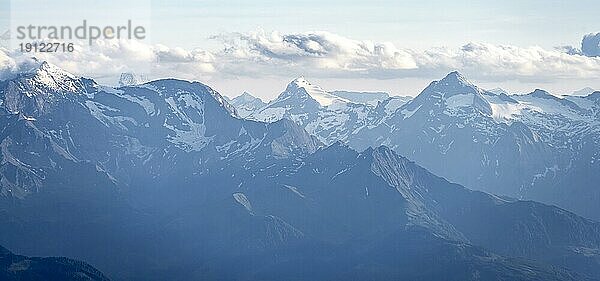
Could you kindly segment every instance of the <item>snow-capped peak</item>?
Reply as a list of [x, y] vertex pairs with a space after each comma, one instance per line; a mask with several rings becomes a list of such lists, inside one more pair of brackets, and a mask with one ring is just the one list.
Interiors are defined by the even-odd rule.
[[416, 101], [423, 99], [428, 99], [432, 98], [436, 100], [440, 99], [446, 99], [452, 96], [457, 95], [464, 95], [468, 94], [477, 96], [481, 98], [481, 94], [485, 92], [476, 86], [460, 73], [456, 71], [454, 71], [445, 76], [444, 78], [438, 81], [434, 81], [419, 94], [415, 100]]
[[50, 109], [53, 103], [64, 98], [69, 98], [86, 92], [82, 80], [70, 73], [56, 66], [46, 62], [43, 62], [36, 67], [20, 74], [13, 79], [9, 80], [5, 89], [2, 104], [8, 111], [14, 114], [20, 114], [26, 118], [36, 118]]
[[27, 72], [25, 72], [23, 77], [28, 82], [24, 82], [36, 87], [40, 87], [50, 89], [55, 91], [76, 92], [80, 92], [81, 84], [78, 77], [55, 65], [44, 61], [37, 67]]
[[291, 95], [300, 94], [307, 94], [318, 103], [322, 106], [328, 106], [336, 102], [341, 102], [346, 103], [350, 102], [349, 100], [336, 96], [324, 90], [320, 87], [312, 84], [306, 80], [302, 75], [289, 83], [286, 90], [282, 95], [286, 97]]
[[[483, 96], [484, 91], [473, 84], [468, 79], [458, 72], [454, 71], [445, 76], [442, 80], [432, 82], [429, 86], [424, 89], [413, 101], [406, 105], [404, 112], [411, 112], [423, 106], [441, 109], [447, 112], [461, 111], [465, 108], [472, 108], [485, 115], [490, 115], [492, 110], [488, 101]], [[403, 114], [406, 116], [412, 114]]]
[[34, 76], [40, 77], [41, 81], [46, 80], [46, 84], [50, 84], [68, 79], [76, 79], [76, 76], [68, 72], [57, 66], [44, 61], [38, 68], [34, 70]]
[[466, 77], [457, 71], [453, 71], [448, 74], [441, 80], [438, 82], [444, 85], [455, 85], [457, 84], [465, 86], [470, 86], [475, 87], [473, 83], [469, 81]]
[[435, 99], [440, 98], [445, 99], [455, 95], [466, 95], [464, 94], [474, 95], [480, 97], [484, 91], [477, 87], [464, 76], [457, 71], [453, 71], [445, 76], [444, 78], [438, 81], [433, 82], [426, 88], [423, 91], [419, 96], [424, 96], [425, 99], [431, 96], [435, 98]]
[[290, 83], [296, 85], [298, 87], [300, 87], [311, 86], [310, 82], [308, 82], [304, 76], [299, 76], [299, 77], [295, 79]]

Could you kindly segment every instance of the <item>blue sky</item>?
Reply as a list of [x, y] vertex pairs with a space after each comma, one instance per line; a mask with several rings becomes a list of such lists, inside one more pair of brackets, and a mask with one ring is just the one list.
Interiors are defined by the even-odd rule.
[[[470, 41], [479, 41], [501, 44], [553, 46], [579, 43], [583, 34], [600, 31], [598, 16], [600, 2], [591, 0], [569, 1], [546, 0], [518, 1], [513, 0], [499, 1], [392, 1], [388, 0], [358, 1], [321, 0], [299, 1], [248, 0], [230, 1], [205, 0], [201, 1], [182, 0], [166, 1], [147, 0], [119, 1], [114, 0], [96, 1], [57, 0], [53, 1], [27, 1], [13, 0], [13, 13], [50, 20], [57, 15], [68, 18], [78, 19], [84, 17], [88, 19], [117, 17], [129, 14], [134, 18], [150, 16], [153, 42], [187, 47], [204, 47], [212, 44], [205, 39], [219, 32], [244, 32], [258, 29], [297, 32], [323, 30], [356, 39], [386, 41], [412, 48], [425, 48], [436, 45], [460, 45]], [[0, 23], [6, 19], [6, 6], [12, 1], [0, 0], [2, 11]]]
[[600, 21], [597, 20], [600, 2], [587, 0], [580, 1], [425, 1], [218, 1], [153, 1], [152, 6], [155, 39], [159, 41], [176, 42], [182, 45], [206, 44], [196, 38], [207, 37], [216, 32], [249, 31], [258, 28], [269, 30], [284, 30], [288, 32], [299, 32], [311, 30], [324, 30], [357, 39], [389, 41], [413, 48], [425, 48], [434, 45], [459, 45], [471, 41], [484, 41], [489, 43], [527, 45], [539, 45], [547, 47], [577, 43], [583, 34], [600, 31]]
[[[0, 27], [33, 22], [37, 24], [77, 24], [84, 19], [101, 24], [122, 24], [127, 18], [147, 27], [150, 37], [144, 43], [151, 47], [128, 46], [125, 51], [113, 46], [93, 49], [97, 54], [80, 53], [73, 57], [60, 56], [44, 58], [77, 74], [89, 76], [108, 82], [134, 63], [128, 57], [151, 53], [135, 60], [165, 58], [174, 64], [167, 69], [152, 70], [156, 78], [171, 76], [203, 81], [232, 97], [246, 90], [265, 98], [271, 98], [283, 89], [288, 81], [299, 75], [330, 89], [387, 91], [393, 94], [414, 95], [433, 79], [440, 78], [446, 71], [459, 70], [484, 87], [502, 87], [514, 92], [526, 92], [535, 88], [544, 88], [557, 93], [564, 93], [588, 86], [600, 89], [596, 68], [600, 59], [577, 56], [565, 57], [556, 51], [556, 46], [579, 46], [583, 35], [600, 31], [597, 12], [600, 8], [600, 1], [385, 1], [277, 1], [265, 0], [243, 1], [164, 1], [144, 0], [122, 1], [59, 0], [51, 1], [16, 1], [0, 0]], [[297, 40], [301, 46], [281, 45], [282, 41]], [[98, 64], [96, 68], [77, 66], [77, 62]], [[96, 63], [98, 52], [106, 65]], [[315, 60], [313, 47], [317, 48], [320, 58]], [[130, 71], [145, 72], [143, 68]]]

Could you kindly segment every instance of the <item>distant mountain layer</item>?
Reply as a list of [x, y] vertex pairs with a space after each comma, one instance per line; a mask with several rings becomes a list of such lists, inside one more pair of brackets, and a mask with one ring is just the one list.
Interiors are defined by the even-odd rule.
[[106, 281], [110, 280], [97, 270], [85, 263], [65, 258], [32, 258], [14, 254], [0, 246], [0, 279], [6, 281], [19, 281], [23, 280], [32, 281], [61, 280], [66, 281], [80, 281], [83, 280]]
[[243, 118], [247, 117], [257, 110], [261, 109], [267, 104], [261, 100], [262, 99], [257, 98], [246, 92], [243, 93], [243, 94], [232, 99], [230, 102], [236, 109], [238, 114]]
[[488, 91], [497, 95], [502, 95], [502, 94], [506, 95], [510, 95], [511, 94], [507, 91], [501, 88], [496, 88], [492, 89], [488, 90]]
[[595, 90], [589, 87], [586, 87], [576, 91], [570, 94], [573, 96], [586, 96], [594, 92], [595, 92]]
[[287, 87], [277, 98], [261, 108], [248, 115], [247, 119], [265, 122], [270, 122], [283, 119], [289, 119], [298, 124], [325, 144], [331, 144], [337, 141], [348, 142], [350, 137], [363, 128], [377, 126], [399, 107], [411, 99], [407, 97], [389, 97], [384, 93], [364, 93], [341, 91], [327, 92], [320, 87], [312, 84], [302, 77], [292, 81]]

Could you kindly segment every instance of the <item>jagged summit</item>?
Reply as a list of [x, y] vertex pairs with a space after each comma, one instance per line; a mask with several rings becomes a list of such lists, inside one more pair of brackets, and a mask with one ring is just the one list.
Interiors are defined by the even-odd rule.
[[[332, 92], [326, 91], [320, 87], [310, 83], [305, 77], [301, 76], [289, 82], [286, 88], [278, 97], [249, 115], [248, 119], [266, 122], [272, 122], [283, 118], [287, 118], [299, 124], [312, 134], [318, 137], [320, 141], [328, 144], [338, 140], [345, 141], [353, 132], [370, 124], [376, 123], [391, 113], [391, 108], [395, 107], [397, 103], [393, 102], [388, 106], [384, 106], [376, 111], [374, 110], [379, 97], [361, 97], [368, 95], [358, 92]], [[345, 97], [337, 94], [349, 94]], [[384, 94], [386, 99], [388, 94]], [[371, 95], [380, 96], [375, 94]]]
[[312, 85], [309, 81], [308, 82], [304, 76], [299, 76], [290, 82], [290, 85], [294, 85], [298, 87], [301, 87], [312, 86]]
[[472, 86], [474, 86], [466, 77], [459, 72], [457, 71], [453, 71], [448, 74], [441, 80], [438, 82], [445, 84], [445, 85], [458, 84]]
[[240, 117], [244, 118], [250, 115], [254, 112], [264, 107], [267, 104], [259, 98], [254, 96], [247, 92], [245, 92], [240, 95], [230, 100], [230, 104], [235, 107]]
[[36, 70], [35, 72], [36, 74], [45, 73], [56, 75], [66, 76], [72, 78], [76, 78], [76, 76], [65, 70], [57, 66], [46, 61], [42, 61], [40, 65]]
[[48, 62], [44, 61], [36, 68], [27, 73], [26, 76], [30, 80], [39, 84], [38, 86], [45, 86], [51, 89], [58, 90], [65, 90], [73, 92], [77, 90], [74, 84], [73, 86], [74, 81], [78, 79], [78, 77], [63, 69], [59, 67]]
[[309, 90], [321, 91], [325, 91], [320, 87], [318, 85], [314, 85], [309, 82], [304, 76], [300, 76], [294, 79], [289, 83], [288, 84], [284, 93], [289, 92], [287, 93], [295, 92], [299, 89], [303, 89], [308, 93]]
[[262, 101], [260, 98], [256, 97], [249, 93], [245, 91], [242, 94], [232, 99], [232, 101], [247, 102], [259, 101], [262, 102]]
[[28, 71], [23, 72], [21, 76], [30, 77], [40, 76], [42, 77], [65, 78], [76, 79], [77, 76], [57, 66], [46, 61], [41, 61]]
[[50, 105], [57, 101], [67, 97], [72, 98], [74, 93], [80, 93], [84, 91], [82, 82], [74, 75], [58, 67], [47, 62], [40, 62], [36, 61], [34, 67], [19, 73], [11, 79], [7, 80], [4, 88], [0, 90], [0, 96], [4, 109], [13, 114], [18, 114], [24, 116], [28, 119], [37, 117], [51, 107]]
[[556, 97], [554, 96], [548, 92], [542, 89], [536, 89], [532, 92], [528, 94], [535, 97], [543, 98], [547, 98]]
[[484, 92], [471, 82], [471, 81], [458, 71], [453, 71], [448, 74], [441, 80], [436, 83], [438, 89], [441, 88], [447, 90], [450, 94], [455, 93], [452, 91], [456, 91], [456, 93], [461, 93], [460, 91], [464, 91], [462, 93], [469, 92], [479, 93]]
[[455, 95], [472, 94], [482, 99], [481, 95], [484, 91], [477, 87], [458, 71], [453, 71], [448, 74], [442, 79], [438, 81], [434, 81], [419, 94], [415, 99], [415, 101], [426, 99], [445, 99]]
[[80, 95], [86, 93], [86, 88], [84, 80], [54, 65], [47, 62], [42, 62], [29, 70], [21, 72], [15, 77], [6, 81], [4, 88], [0, 89], [0, 95], [4, 109], [12, 114], [18, 114], [23, 116], [27, 119], [36, 118], [53, 107], [52, 105], [66, 99], [75, 99]]
[[281, 100], [286, 99], [293, 96], [298, 96], [302, 97], [309, 98], [315, 101], [321, 106], [328, 106], [336, 102], [342, 102], [346, 103], [350, 101], [349, 100], [336, 96], [326, 91], [320, 87], [316, 85], [311, 84], [304, 76], [300, 76], [289, 83], [286, 89], [276, 100]]
[[476, 86], [465, 77], [457, 71], [453, 71], [440, 80], [433, 82], [427, 87], [411, 102], [407, 104], [406, 109], [412, 111], [423, 106], [427, 108], [437, 108], [443, 110], [446, 108], [454, 109], [455, 108], [465, 108], [472, 107], [484, 114], [490, 115], [492, 111], [489, 103], [483, 96], [484, 91]]
[[481, 99], [484, 99], [481, 95], [484, 91], [475, 85], [464, 76], [457, 71], [452, 71], [441, 80], [433, 82], [419, 94], [415, 100], [416, 101], [420, 99], [428, 99], [432, 98], [437, 100], [441, 98], [444, 99], [457, 95], [464, 95], [471, 94]]
[[51, 91], [56, 92], [60, 91], [72, 93], [77, 93], [81, 92], [83, 87], [79, 77], [53, 64], [43, 61], [31, 69], [20, 74], [13, 81], [20, 85], [14, 85], [15, 87], [24, 88], [24, 92], [33, 95]]

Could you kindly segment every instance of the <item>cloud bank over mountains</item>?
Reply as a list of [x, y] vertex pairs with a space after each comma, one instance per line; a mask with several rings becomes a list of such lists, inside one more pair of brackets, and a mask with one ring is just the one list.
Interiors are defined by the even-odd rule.
[[[366, 40], [358, 40], [323, 31], [291, 33], [257, 31], [246, 33], [230, 33], [217, 35], [210, 38], [223, 46], [218, 50], [186, 49], [161, 45], [154, 45], [133, 41], [97, 41], [92, 47], [76, 46], [73, 53], [36, 53], [38, 60], [47, 60], [76, 74], [88, 76], [98, 79], [115, 78], [122, 72], [148, 73], [150, 78], [178, 77], [189, 79], [206, 79], [213, 76], [226, 77], [250, 77], [279, 76], [288, 78], [300, 74], [333, 78], [354, 78], [387, 79], [411, 77], [429, 77], [457, 69], [469, 74], [473, 78], [486, 81], [537, 81], [563, 79], [591, 79], [600, 75], [600, 33], [587, 35], [583, 38], [581, 51], [574, 48], [545, 49], [537, 46], [523, 47], [472, 42], [459, 47], [436, 47], [423, 50], [406, 49], [389, 42], [377, 42]], [[12, 50], [0, 49], [0, 80], [35, 63], [25, 54]]]
[[[15, 50], [0, 49], [0, 79], [5, 79], [10, 76], [39, 64], [37, 61], [48, 61], [75, 74], [87, 76], [101, 80], [108, 77], [113, 78], [118, 77], [120, 73], [132, 71], [142, 73], [151, 73], [153, 78], [166, 77], [176, 77], [192, 79], [196, 79], [215, 72], [215, 56], [210, 52], [198, 49], [188, 50], [180, 48], [171, 48], [160, 44], [152, 45], [132, 40], [100, 40], [90, 47], [79, 45], [74, 46], [75, 51], [71, 53], [67, 52], [24, 54]], [[35, 59], [30, 56], [35, 55]]]
[[282, 66], [313, 68], [321, 70], [327, 70], [339, 73], [344, 72], [362, 72], [367, 73], [378, 70], [402, 70], [419, 68], [412, 54], [405, 50], [399, 49], [391, 43], [355, 40], [327, 32], [314, 32], [290, 34], [282, 34], [277, 32], [267, 33], [261, 31], [247, 34], [239, 34], [239, 33], [222, 35], [214, 38], [221, 40], [226, 46], [223, 54], [243, 61]]
[[[308, 71], [316, 71], [339, 77], [363, 76], [380, 79], [420, 76], [433, 73], [443, 73], [456, 69], [472, 73], [476, 78], [489, 80], [506, 79], [518, 80], [596, 77], [600, 72], [600, 59], [562, 52], [558, 50], [546, 50], [540, 47], [521, 47], [506, 45], [497, 45], [485, 43], [468, 43], [458, 48], [440, 47], [421, 51], [400, 48], [391, 43], [354, 40], [326, 32], [313, 32], [290, 34], [257, 32], [249, 34], [230, 34], [217, 37], [227, 46], [222, 54], [240, 62], [257, 64], [266, 70], [271, 66], [279, 73], [283, 70], [293, 71], [298, 68]], [[233, 69], [236, 65], [224, 65]]]

